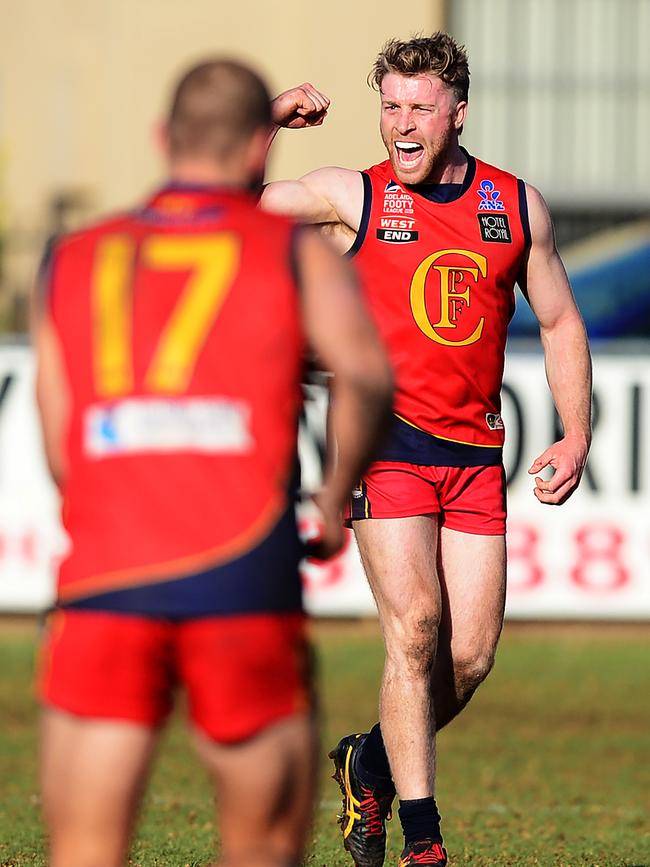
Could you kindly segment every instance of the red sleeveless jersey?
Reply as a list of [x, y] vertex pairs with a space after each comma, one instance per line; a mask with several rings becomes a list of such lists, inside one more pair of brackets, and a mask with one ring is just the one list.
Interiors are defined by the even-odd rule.
[[529, 240], [524, 184], [513, 175], [468, 156], [468, 169], [459, 197], [446, 203], [426, 198], [427, 186], [405, 186], [395, 181], [389, 160], [364, 171], [364, 212], [358, 238], [351, 251], [360, 272], [367, 302], [389, 351], [396, 375], [395, 413], [409, 423], [438, 438], [481, 447], [502, 447], [504, 435], [500, 412], [500, 398], [507, 327], [514, 310], [514, 287]]
[[143, 208], [63, 238], [54, 246], [48, 267], [49, 312], [61, 342], [73, 406], [66, 445], [69, 471], [62, 491], [64, 523], [71, 541], [71, 552], [60, 568], [59, 595], [62, 602], [205, 571], [246, 553], [267, 536], [289, 506], [288, 490], [294, 466], [304, 344], [297, 289], [291, 268], [293, 223], [261, 212], [249, 196], [229, 191], [167, 187]]

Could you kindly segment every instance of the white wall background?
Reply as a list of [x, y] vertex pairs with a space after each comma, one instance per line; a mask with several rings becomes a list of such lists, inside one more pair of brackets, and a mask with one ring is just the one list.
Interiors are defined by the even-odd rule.
[[[509, 552], [509, 585], [507, 615], [520, 618], [650, 619], [650, 358], [646, 356], [595, 356], [596, 425], [588, 471], [578, 492], [562, 508], [543, 506], [534, 499], [531, 480], [526, 471], [533, 459], [554, 440], [554, 411], [545, 381], [541, 355], [510, 354], [506, 368], [503, 411], [507, 433], [505, 460], [510, 477], [508, 538]], [[65, 546], [58, 524], [56, 494], [48, 480], [38, 434], [33, 396], [33, 356], [27, 346], [0, 347], [0, 611], [34, 611], [44, 609], [52, 600], [55, 564]], [[357, 615], [375, 611], [351, 537], [343, 554], [324, 567], [305, 566], [306, 599], [309, 610], [318, 615]], [[304, 429], [301, 444], [305, 489], [316, 487], [319, 476], [317, 440], [322, 434], [325, 392], [310, 386], [307, 414], [309, 433]], [[307, 507], [301, 518], [307, 531], [311, 518]]]
[[650, 2], [646, 0], [454, 0], [447, 5], [447, 27], [469, 50], [471, 76], [469, 117], [463, 137], [466, 146], [482, 158], [512, 171], [540, 188], [553, 205], [649, 204], [650, 162], [647, 157], [650, 134]]

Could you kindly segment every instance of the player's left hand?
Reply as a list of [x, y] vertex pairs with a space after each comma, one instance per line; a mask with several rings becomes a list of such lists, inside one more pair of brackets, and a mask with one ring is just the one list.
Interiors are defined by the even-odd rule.
[[306, 545], [306, 555], [309, 559], [326, 560], [336, 555], [344, 545], [344, 531], [341, 508], [331, 500], [326, 489], [312, 496], [313, 500], [320, 512], [319, 533], [317, 537], [308, 541]]
[[566, 436], [545, 450], [532, 464], [528, 471], [532, 475], [539, 473], [547, 466], [553, 467], [554, 473], [550, 480], [545, 480], [539, 476], [535, 475], [535, 486], [533, 490], [535, 496], [542, 503], [552, 505], [559, 505], [565, 502], [578, 486], [586, 463], [589, 448], [589, 444], [583, 438], [575, 436]]
[[271, 103], [272, 121], [276, 126], [293, 129], [298, 129], [317, 126], [323, 123], [330, 104], [330, 99], [308, 82], [297, 87], [287, 90], [276, 97]]

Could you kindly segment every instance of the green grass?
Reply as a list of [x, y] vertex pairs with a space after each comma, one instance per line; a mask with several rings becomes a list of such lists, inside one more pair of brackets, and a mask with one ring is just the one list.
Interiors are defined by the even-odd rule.
[[[505, 631], [494, 672], [465, 712], [440, 736], [438, 798], [452, 865], [509, 865], [630, 867], [650, 864], [650, 627], [533, 628], [509, 627]], [[36, 708], [31, 693], [35, 629], [31, 624], [0, 623], [0, 867], [44, 864], [36, 775]], [[213, 816], [210, 790], [203, 773], [186, 744], [181, 719], [176, 719], [163, 739], [129, 863], [142, 867], [207, 865], [213, 855]], [[348, 625], [324, 624], [317, 627], [324, 715], [323, 752], [344, 733], [366, 728], [374, 719], [381, 664], [381, 646], [374, 623]], [[340, 847], [333, 816], [338, 807], [338, 790], [324, 759], [320, 802], [308, 862], [313, 867], [336, 867], [351, 863]], [[391, 822], [387, 867], [396, 864], [401, 845], [397, 821]]]

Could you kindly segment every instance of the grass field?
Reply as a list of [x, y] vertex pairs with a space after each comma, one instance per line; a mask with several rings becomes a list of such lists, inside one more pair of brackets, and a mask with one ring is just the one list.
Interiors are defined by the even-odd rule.
[[[462, 716], [439, 737], [439, 799], [452, 865], [539, 865], [561, 867], [580, 865], [650, 867], [650, 627], [508, 627], [505, 631], [494, 672]], [[35, 732], [36, 707], [30, 693], [36, 630], [32, 622], [0, 621], [0, 866], [44, 865], [36, 779]], [[185, 744], [181, 720], [176, 719], [164, 737], [129, 863], [141, 867], [196, 867], [209, 864], [213, 852], [212, 801], [205, 777]], [[342, 734], [366, 728], [375, 718], [376, 692], [381, 666], [381, 646], [374, 622], [317, 625], [315, 637], [320, 653], [324, 717], [324, 753]], [[329, 779], [329, 762], [323, 760], [320, 804], [317, 811], [313, 845], [306, 863], [315, 867], [336, 867], [352, 863], [341, 849], [333, 817], [339, 805], [337, 785]], [[390, 827], [387, 867], [395, 867], [401, 846], [397, 821]]]

